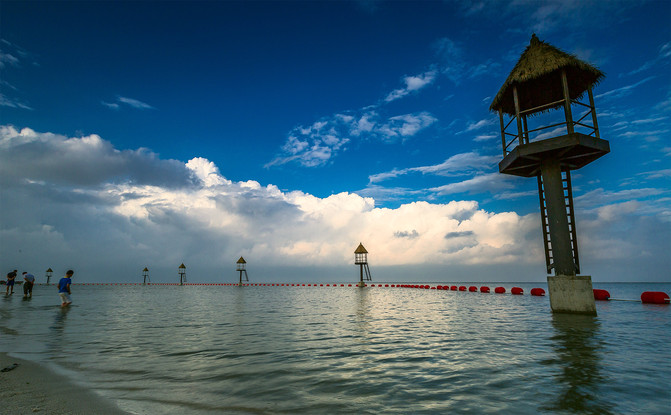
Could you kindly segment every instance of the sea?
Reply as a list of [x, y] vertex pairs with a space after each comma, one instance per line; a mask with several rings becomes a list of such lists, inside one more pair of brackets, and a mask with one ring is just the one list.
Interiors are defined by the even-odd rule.
[[[122, 409], [135, 414], [665, 414], [671, 413], [671, 306], [643, 304], [639, 301], [597, 301], [597, 317], [550, 313], [549, 298], [528, 295], [532, 287], [548, 288], [544, 283], [415, 282], [406, 284], [489, 286], [492, 293], [392, 287], [382, 286], [358, 288], [339, 283], [318, 286], [124, 285], [75, 284], [72, 288], [73, 305], [62, 310], [55, 286], [36, 285], [33, 299], [23, 300], [20, 285], [13, 296], [4, 297], [4, 285], [0, 297], [0, 351], [42, 363], [116, 403]], [[615, 300], [638, 300], [643, 291], [671, 291], [671, 283], [594, 283], [594, 288], [607, 289]], [[509, 295], [512, 286], [523, 287], [524, 295]], [[493, 294], [495, 285], [506, 287], [507, 294]]]

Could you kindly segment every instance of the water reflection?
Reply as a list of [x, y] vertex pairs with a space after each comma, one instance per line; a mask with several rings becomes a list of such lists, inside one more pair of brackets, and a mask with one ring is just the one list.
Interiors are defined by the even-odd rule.
[[553, 411], [564, 411], [585, 414], [612, 414], [613, 405], [600, 398], [600, 388], [607, 382], [607, 378], [600, 374], [600, 367], [603, 356], [604, 346], [599, 332], [600, 328], [600, 323], [596, 317], [565, 314], [553, 314], [552, 319], [554, 334], [550, 339], [557, 356], [550, 364], [560, 366], [555, 379], [560, 392], [556, 397], [555, 401], [541, 408]]
[[355, 288], [356, 295], [355, 299], [356, 303], [355, 314], [357, 332], [358, 330], [358, 335], [364, 338], [369, 334], [370, 328], [370, 312], [371, 306], [369, 288]]
[[54, 320], [50, 329], [51, 329], [59, 334], [62, 334], [65, 327], [65, 323], [67, 319], [67, 316], [71, 307], [61, 307], [54, 315]]

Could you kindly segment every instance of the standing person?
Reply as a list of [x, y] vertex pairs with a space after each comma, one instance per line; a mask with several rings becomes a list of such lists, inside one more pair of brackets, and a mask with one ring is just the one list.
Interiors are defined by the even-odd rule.
[[74, 273], [74, 270], [68, 270], [65, 277], [61, 278], [58, 284], [58, 292], [62, 302], [61, 307], [65, 307], [71, 304], [72, 302], [70, 295], [71, 295], [71, 291], [70, 287], [72, 282], [71, 279]]
[[[6, 290], [6, 295], [9, 295], [14, 293], [14, 287], [15, 279], [17, 275], [17, 271], [16, 270], [7, 274], [7, 278], [6, 285], [7, 285]], [[11, 291], [10, 293], [10, 289], [11, 287]]]
[[23, 288], [24, 294], [24, 298], [31, 297], [32, 299], [32, 290], [34, 285], [35, 279], [35, 278], [32, 274], [25, 272], [22, 273], [22, 274], [24, 278]]

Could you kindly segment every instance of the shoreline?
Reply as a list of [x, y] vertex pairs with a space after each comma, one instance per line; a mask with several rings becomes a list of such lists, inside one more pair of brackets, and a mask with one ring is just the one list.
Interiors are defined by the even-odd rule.
[[116, 406], [113, 402], [97, 394], [91, 390], [80, 387], [64, 376], [56, 373], [44, 365], [14, 357], [5, 352], [0, 352], [0, 370], [17, 363], [18, 367], [6, 372], [0, 372], [0, 384], [2, 384], [2, 404], [0, 408], [0, 412], [10, 414], [20, 415], [37, 414], [84, 415], [92, 414], [107, 415], [131, 415]]

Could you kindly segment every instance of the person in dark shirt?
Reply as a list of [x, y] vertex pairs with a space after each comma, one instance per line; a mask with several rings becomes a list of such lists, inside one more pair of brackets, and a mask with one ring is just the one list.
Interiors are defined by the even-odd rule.
[[7, 274], [7, 278], [6, 285], [7, 285], [6, 290], [6, 295], [9, 295], [14, 293], [14, 288], [15, 280], [17, 275], [17, 271], [15, 269], [14, 271]]

